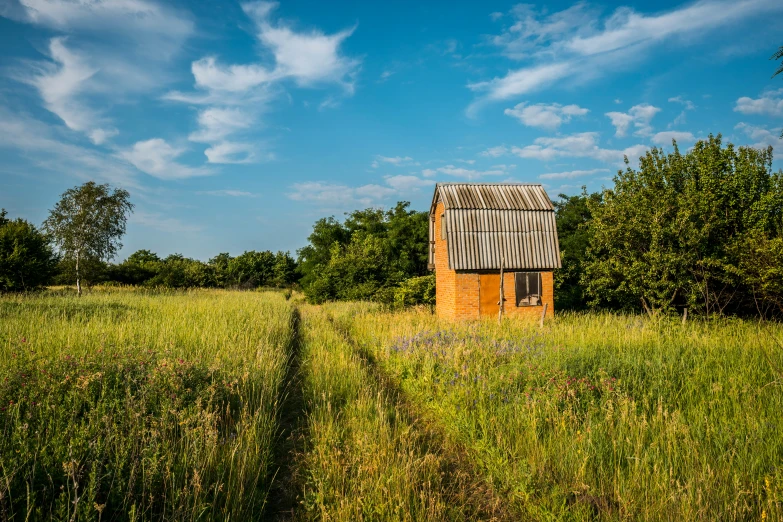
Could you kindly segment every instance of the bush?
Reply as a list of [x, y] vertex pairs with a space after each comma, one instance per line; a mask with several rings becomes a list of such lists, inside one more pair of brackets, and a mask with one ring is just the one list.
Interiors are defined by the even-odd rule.
[[394, 289], [393, 302], [394, 306], [400, 308], [411, 306], [420, 305], [435, 306], [435, 274], [431, 275], [416, 277], [405, 280], [398, 287]]
[[0, 213], [0, 291], [23, 291], [35, 289], [48, 283], [55, 272], [57, 261], [51, 249], [45, 236], [38, 231], [33, 225], [22, 219], [10, 220], [6, 218], [7, 212], [3, 209]]

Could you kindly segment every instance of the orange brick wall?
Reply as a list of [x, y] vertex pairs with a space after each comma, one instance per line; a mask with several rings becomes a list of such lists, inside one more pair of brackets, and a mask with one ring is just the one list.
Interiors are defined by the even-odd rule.
[[[439, 318], [457, 321], [475, 320], [480, 318], [479, 301], [480, 282], [478, 272], [459, 272], [449, 269], [446, 240], [441, 239], [441, 217], [444, 211], [444, 204], [440, 201], [435, 208], [435, 263], [436, 285], [436, 313]], [[504, 273], [505, 317], [538, 319], [541, 315], [543, 304], [547, 303], [547, 317], [554, 317], [553, 282], [553, 271], [542, 271], [542, 306], [516, 307], [514, 272]]]

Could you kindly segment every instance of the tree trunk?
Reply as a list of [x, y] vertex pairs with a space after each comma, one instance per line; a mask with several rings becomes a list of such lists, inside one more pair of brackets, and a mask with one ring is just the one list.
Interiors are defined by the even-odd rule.
[[80, 256], [78, 252], [77, 251], [76, 260], [76, 278], [77, 294], [80, 298], [82, 294], [80, 280]]

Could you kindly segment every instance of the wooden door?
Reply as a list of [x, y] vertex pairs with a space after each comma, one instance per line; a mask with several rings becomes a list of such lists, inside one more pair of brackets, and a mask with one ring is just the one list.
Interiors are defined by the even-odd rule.
[[497, 317], [499, 312], [500, 280], [500, 273], [492, 273], [488, 274], [479, 274], [480, 283], [479, 304], [481, 316], [488, 316]]

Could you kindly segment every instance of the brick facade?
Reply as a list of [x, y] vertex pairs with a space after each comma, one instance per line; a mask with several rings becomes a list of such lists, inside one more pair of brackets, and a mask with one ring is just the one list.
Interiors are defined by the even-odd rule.
[[[444, 211], [443, 201], [437, 203], [434, 217], [434, 250], [436, 285], [436, 314], [441, 318], [456, 321], [475, 320], [480, 319], [479, 295], [480, 289], [480, 274], [476, 272], [459, 272], [449, 269], [446, 240], [441, 239], [442, 227], [441, 221]], [[554, 317], [553, 282], [553, 271], [541, 271], [542, 295], [542, 305], [516, 307], [514, 272], [504, 272], [505, 317], [537, 319], [541, 316], [543, 304], [547, 304], [547, 317]], [[497, 317], [497, 311], [492, 317]]]

